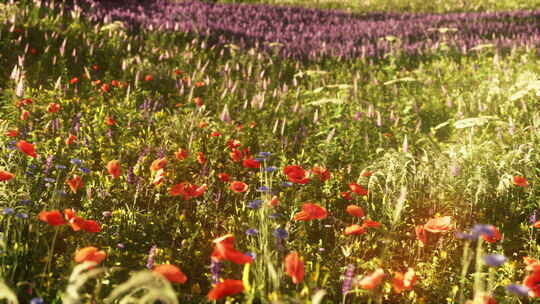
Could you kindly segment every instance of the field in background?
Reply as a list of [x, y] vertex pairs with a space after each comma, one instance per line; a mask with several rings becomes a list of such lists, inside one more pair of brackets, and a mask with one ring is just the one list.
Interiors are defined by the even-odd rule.
[[[122, 23], [83, 4], [91, 0], [78, 2], [85, 10], [29, 1], [0, 5], [0, 226], [1, 230], [0, 275], [7, 286], [0, 285], [0, 295], [18, 294], [20, 302], [45, 303], [113, 303], [119, 299], [161, 298], [163, 303], [202, 303], [218, 295], [230, 303], [465, 303], [469, 298], [485, 304], [491, 296], [500, 303], [532, 303], [540, 293], [536, 286], [540, 253], [536, 215], [539, 208], [540, 142], [540, 57], [535, 46], [480, 44], [463, 52], [442, 40], [423, 54], [411, 55], [396, 47], [378, 57], [350, 58], [318, 57], [302, 60], [234, 43], [232, 39], [252, 35], [216, 21], [214, 29], [231, 43], [223, 43], [201, 25], [198, 32], [181, 32], [172, 21], [165, 25], [166, 16], [146, 14], [116, 3], [108, 12], [136, 21]], [[474, 2], [445, 4], [433, 2], [432, 11], [522, 8], [520, 2], [491, 2], [484, 7], [474, 7]], [[526, 40], [521, 28], [498, 26], [493, 36], [502, 33], [517, 41]], [[228, 295], [215, 289], [224, 278], [236, 280]], [[166, 276], [158, 265], [172, 264], [182, 269]], [[399, 5], [386, 3], [369, 6], [370, 10], [382, 10]], [[87, 246], [95, 246], [98, 252], [80, 254]], [[82, 261], [99, 262], [91, 270]], [[449, 29], [437, 29], [443, 39]], [[402, 277], [412, 268], [415, 276]], [[300, 10], [294, 17], [308, 16]]]

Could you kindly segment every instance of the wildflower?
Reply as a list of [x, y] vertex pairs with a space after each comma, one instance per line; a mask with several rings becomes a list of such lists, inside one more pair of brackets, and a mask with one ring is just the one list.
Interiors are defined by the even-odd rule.
[[249, 228], [251, 229], [247, 229], [245, 233], [247, 234], [245, 235], [254, 236], [258, 234], [258, 230], [254, 228]]
[[374, 171], [372, 171], [366, 170], [368, 171], [363, 171], [365, 172], [361, 173], [361, 176], [366, 177], [371, 177], [373, 175]]
[[241, 264], [252, 263], [253, 259], [249, 256], [246, 255], [239, 251], [234, 248], [234, 237], [231, 233], [222, 237], [216, 239], [212, 242], [215, 244], [211, 257], [217, 261], [226, 260], [230, 261], [237, 264]]
[[202, 99], [203, 98], [197, 97], [196, 96], [193, 100], [193, 102], [197, 105], [195, 106], [200, 107], [204, 105], [204, 103]]
[[221, 262], [218, 261], [212, 258], [211, 260], [210, 271], [212, 275], [212, 284], [216, 284], [219, 283], [219, 279], [221, 270]]
[[230, 181], [230, 177], [229, 174], [225, 173], [219, 173], [218, 176], [219, 179], [224, 182], [228, 182]]
[[75, 135], [71, 134], [70, 133], [67, 139], [66, 137], [65, 144], [69, 146], [70, 145], [78, 138]]
[[0, 170], [0, 181], [7, 181], [13, 178], [15, 175], [9, 172], [2, 170]]
[[108, 162], [107, 167], [108, 173], [112, 176], [113, 180], [114, 178], [118, 178], [121, 174], [121, 167], [118, 161], [119, 160], [112, 160]]
[[424, 225], [417, 225], [415, 228], [415, 232], [417, 240], [419, 240], [421, 245], [420, 246], [422, 247], [426, 245], [427, 243], [427, 234], [425, 228], [424, 230]]
[[260, 168], [260, 163], [256, 160], [252, 158], [246, 158], [245, 160], [244, 158], [242, 165], [243, 163], [244, 168], [252, 168], [256, 169]]
[[169, 192], [171, 196], [175, 196], [182, 195], [183, 199], [186, 200], [197, 197], [203, 195], [207, 188], [206, 184], [204, 184], [198, 187], [187, 182], [183, 182], [173, 186], [169, 191]]
[[6, 132], [6, 136], [11, 137], [17, 137], [18, 133], [18, 130], [9, 130]]
[[488, 254], [483, 257], [485, 263], [488, 265], [493, 267], [497, 267], [501, 265], [507, 261], [507, 259], [504, 255], [498, 254]]
[[11, 215], [15, 213], [15, 210], [13, 208], [7, 207], [3, 209], [3, 214], [6, 215]]
[[26, 110], [22, 110], [20, 117], [20, 120], [24, 120], [23, 121], [27, 119], [29, 117], [30, 113], [30, 112]]
[[262, 186], [258, 188], [255, 190], [258, 192], [270, 192], [270, 189], [266, 186]]
[[362, 208], [356, 205], [348, 205], [346, 209], [347, 213], [349, 213], [349, 214], [357, 217], [362, 218], [365, 216], [364, 212]]
[[101, 231], [99, 224], [99, 223], [93, 220], [85, 220], [82, 227], [83, 230], [89, 233], [96, 233]]
[[525, 287], [529, 288], [529, 296], [532, 297], [536, 298], [540, 297], [540, 271], [535, 271], [530, 274], [524, 279], [523, 284]]
[[263, 158], [267, 158], [271, 156], [271, 152], [259, 152], [259, 156]]
[[32, 158], [36, 158], [37, 156], [37, 154], [34, 145], [25, 141], [26, 140], [20, 140], [16, 145], [19, 150], [24, 153], [32, 157]]
[[356, 224], [354, 224], [345, 228], [344, 234], [347, 235], [360, 235], [365, 233], [365, 226]]
[[385, 275], [384, 271], [380, 268], [370, 274], [361, 279], [357, 284], [360, 288], [365, 289], [372, 289], [378, 286], [382, 281]]
[[248, 203], [247, 207], [253, 209], [258, 209], [260, 208], [262, 204], [262, 200], [258, 199], [259, 200], [252, 201]]
[[514, 176], [513, 179], [513, 183], [517, 186], [525, 188], [528, 187], [527, 179], [523, 176]]
[[34, 297], [36, 298], [32, 298], [30, 302], [30, 304], [43, 304], [45, 303], [43, 299], [41, 298]]
[[275, 229], [272, 233], [277, 239], [282, 240], [288, 237], [288, 233], [284, 228], [278, 227], [280, 228]]
[[349, 185], [349, 189], [353, 192], [358, 194], [359, 195], [364, 196], [368, 195], [368, 190], [363, 188], [363, 187], [356, 183], [352, 182]]
[[408, 268], [407, 272], [404, 274], [400, 272], [396, 272], [394, 277], [392, 283], [393, 288], [396, 293], [400, 293], [405, 290], [410, 290], [416, 282], [417, 278], [415, 272], [413, 268]]
[[530, 289], [527, 287], [523, 285], [517, 284], [509, 284], [506, 288], [508, 292], [515, 294], [519, 296], [524, 296], [522, 297], [528, 296]]
[[89, 261], [95, 262], [96, 264], [100, 264], [106, 257], [106, 253], [103, 251], [98, 251], [97, 247], [90, 246], [89, 247], [85, 247], [81, 249], [77, 250], [74, 260], [78, 263]]
[[264, 169], [265, 171], [271, 173], [269, 172], [273, 172], [277, 170], [277, 168], [272, 166], [268, 166], [270, 167], [267, 167]]
[[292, 182], [284, 181], [286, 182], [282, 182], [281, 185], [281, 186], [286, 187], [294, 186], [293, 185], [293, 183]]
[[165, 167], [167, 163], [167, 161], [166, 157], [162, 157], [162, 158], [157, 159], [153, 161], [150, 167], [150, 170], [153, 171], [157, 171]]
[[62, 225], [66, 223], [63, 216], [61, 212], [57, 210], [54, 210], [50, 211], [41, 211], [38, 216], [39, 220], [48, 224], [52, 226], [58, 226]]
[[84, 167], [80, 167], [79, 170], [83, 173], [87, 174], [91, 172], [92, 171]]
[[55, 113], [59, 112], [60, 108], [61, 108], [60, 104], [56, 103], [49, 103], [46, 110], [47, 110], [47, 112], [51, 113]]
[[447, 232], [453, 228], [452, 222], [452, 218], [449, 216], [445, 216], [443, 217], [439, 217], [428, 220], [424, 225], [424, 229], [429, 232], [434, 233], [442, 233]]
[[205, 163], [206, 160], [204, 152], [198, 152], [197, 155], [197, 160], [201, 165]]
[[165, 178], [166, 174], [164, 170], [162, 169], [158, 169], [155, 175], [152, 183], [155, 185], [159, 185]]
[[178, 160], [183, 160], [189, 157], [189, 153], [188, 150], [183, 149], [179, 149], [176, 153], [175, 151], [175, 158]]
[[187, 281], [187, 277], [181, 270], [181, 269], [174, 265], [168, 264], [163, 264], [161, 265], [156, 265], [153, 269], [152, 271], [159, 274], [169, 281], [169, 282], [182, 284], [186, 282]]
[[495, 243], [497, 241], [502, 239], [501, 233], [500, 232], [495, 226], [489, 225], [488, 228], [490, 230], [490, 234], [487, 234], [485, 233], [481, 235], [483, 239], [487, 242], [491, 243]]
[[74, 77], [70, 80], [70, 84], [74, 85], [75, 84], [80, 80], [76, 77]]
[[284, 168], [284, 174], [287, 175], [289, 181], [293, 183], [303, 184], [307, 184], [310, 180], [311, 179], [306, 178], [306, 171], [302, 168], [298, 166], [293, 165], [289, 165]]
[[207, 296], [210, 301], [217, 300], [225, 297], [234, 295], [243, 292], [244, 288], [242, 280], [225, 279], [224, 281], [219, 283], [209, 292]]
[[107, 118], [105, 120], [105, 124], [109, 126], [113, 126], [117, 123], [116, 122], [111, 116], [107, 116]]
[[153, 76], [151, 75], [146, 75], [144, 80], [147, 82], [149, 82], [153, 80]]
[[352, 264], [348, 264], [344, 277], [342, 289], [342, 294], [346, 294], [351, 288], [352, 284], [352, 280], [354, 275], [355, 266], [351, 263]]
[[341, 196], [346, 200], [351, 200], [353, 199], [351, 195], [351, 192], [347, 191], [345, 192], [341, 192]]
[[288, 275], [291, 277], [294, 284], [298, 284], [303, 281], [304, 277], [304, 264], [297, 253], [295, 252], [291, 252], [286, 256], [285, 261], [285, 269]]
[[304, 203], [303, 206], [303, 211], [299, 212], [294, 216], [293, 220], [298, 220], [307, 221], [315, 219], [323, 219], [327, 217], [328, 213], [326, 209], [316, 204], [310, 203]]
[[311, 171], [314, 175], [318, 177], [321, 182], [323, 182], [331, 178], [331, 176], [330, 171], [326, 168], [321, 167], [317, 166], [314, 166]]
[[102, 214], [103, 217], [110, 217], [112, 216], [112, 212], [110, 211], [103, 211]]
[[29, 217], [27, 213], [17, 213], [15, 216], [21, 219], [28, 219], [28, 217]]
[[381, 226], [381, 224], [379, 222], [368, 219], [365, 219], [363, 222], [363, 226], [364, 226], [368, 228], [380, 228]]
[[84, 183], [82, 179], [79, 175], [74, 175], [72, 178], [67, 180], [67, 184], [68, 184], [72, 192], [75, 193], [80, 189], [84, 187]]
[[274, 195], [271, 199], [268, 205], [271, 207], [274, 207], [278, 205], [279, 203], [279, 199], [278, 197]]
[[248, 185], [242, 182], [238, 181], [235, 181], [231, 183], [230, 188], [233, 191], [237, 193], [241, 193], [247, 191], [248, 187]]
[[242, 159], [244, 155], [243, 154], [240, 150], [236, 149], [233, 149], [229, 154], [233, 162], [240, 162]]

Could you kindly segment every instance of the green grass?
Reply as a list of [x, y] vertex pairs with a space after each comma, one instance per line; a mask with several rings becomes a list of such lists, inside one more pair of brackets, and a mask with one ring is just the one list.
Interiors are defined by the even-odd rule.
[[[83, 20], [19, 4], [15, 26], [0, 24], [0, 88], [0, 135], [13, 128], [37, 147], [39, 159], [33, 159], [11, 147], [12, 137], [0, 136], [0, 169], [16, 174], [14, 179], [0, 184], [0, 207], [30, 215], [26, 220], [9, 213], [0, 216], [3, 249], [0, 255], [0, 275], [24, 302], [36, 296], [57, 304], [78, 282], [87, 284], [78, 293], [68, 293], [74, 299], [94, 299], [99, 303], [130, 285], [154, 297], [162, 290], [168, 300], [173, 287], [180, 302], [203, 302], [211, 287], [210, 258], [213, 239], [232, 232], [237, 250], [258, 254], [249, 269], [224, 261], [220, 277], [242, 279], [252, 287], [234, 299], [244, 302], [314, 303], [319, 289], [326, 292], [322, 303], [336, 303], [342, 300], [343, 273], [348, 264], [354, 264], [357, 279], [382, 266], [387, 277], [373, 292], [356, 288], [344, 298], [347, 303], [456, 303], [488, 290], [501, 303], [524, 303], [506, 292], [503, 287], [526, 276], [522, 256], [540, 257], [536, 231], [528, 223], [530, 214], [539, 208], [540, 122], [538, 103], [540, 72], [536, 50], [513, 49], [501, 53], [487, 48], [465, 56], [443, 49], [426, 56], [410, 57], [397, 54], [378, 60], [319, 61], [298, 62], [269, 55], [208, 46], [205, 41], [187, 34], [143, 31], [131, 35], [118, 26], [91, 25]], [[429, 235], [428, 244], [422, 248], [415, 238], [415, 226], [437, 216], [452, 216], [456, 231], [467, 231], [476, 223], [492, 223], [502, 231], [504, 240], [478, 247], [479, 257], [474, 264], [469, 244], [450, 233]], [[100, 221], [102, 231], [96, 234], [72, 231], [67, 225], [55, 229], [36, 219], [41, 210], [74, 208], [81, 217]], [[187, 284], [170, 286], [158, 280], [144, 291], [145, 280], [155, 280], [144, 270], [151, 245], [157, 245], [155, 264], [171, 263], [179, 266], [188, 277]], [[261, 167], [277, 167], [275, 172], [247, 168], [231, 160], [227, 142], [235, 138], [254, 155], [266, 150], [272, 154]], [[310, 184], [285, 187], [284, 166], [297, 165], [310, 170], [315, 164], [329, 169], [333, 177], [324, 183], [312, 175]], [[75, 279], [68, 283], [76, 248], [95, 246], [108, 252], [102, 266], [85, 273], [86, 266], [74, 269]], [[367, 216], [383, 225], [360, 236], [343, 235], [344, 227], [361, 221], [344, 212], [349, 204], [361, 205]], [[284, 255], [296, 250], [304, 260], [306, 276], [302, 284], [293, 284], [283, 269]], [[398, 295], [391, 290], [393, 273], [409, 267], [415, 268], [419, 280], [413, 290]], [[188, 200], [168, 194], [171, 186], [182, 181], [209, 187], [202, 196]], [[326, 207], [329, 218], [304, 222], [291, 220], [307, 201]], [[503, 253], [511, 260], [496, 271], [482, 266], [481, 252]], [[150, 164], [161, 156], [167, 157], [166, 180], [159, 186], [154, 185]], [[216, 174], [224, 172], [249, 185], [249, 192], [235, 194]], [[341, 195], [353, 181], [369, 189], [369, 195], [346, 201]], [[119, 179], [111, 179], [105, 167], [111, 159], [119, 159], [123, 172]], [[73, 194], [65, 182], [75, 174], [83, 176], [84, 188]], [[280, 204], [273, 208], [266, 206], [272, 195], [254, 190], [264, 185], [278, 192]], [[516, 187], [511, 180], [516, 175], [527, 176], [529, 188]], [[287, 230], [288, 238], [278, 242], [272, 232], [279, 227]], [[173, 154], [181, 148], [190, 150], [190, 157], [180, 162]], [[23, 73], [12, 73], [19, 56], [24, 56]], [[247, 203], [262, 198], [264, 207], [253, 211]], [[45, 111], [49, 103], [61, 104], [58, 114]], [[34, 103], [18, 108], [16, 102], [29, 97]], [[64, 139], [76, 133], [76, 143], [67, 146]], [[201, 165], [196, 158], [198, 152], [204, 152], [207, 161]], [[247, 228], [259, 229], [256, 237], [245, 235]], [[19, 119], [23, 108], [31, 112], [28, 120]], [[104, 123], [108, 116], [117, 121], [114, 127]], [[112, 80], [121, 81], [125, 86], [112, 87]], [[54, 155], [50, 169], [46, 164], [47, 156]], [[195, 97], [202, 98], [203, 106], [195, 106]], [[361, 175], [367, 170], [375, 172], [370, 178]], [[102, 83], [111, 85], [108, 93], [102, 89]], [[78, 84], [69, 84], [72, 77], [78, 77]], [[80, 158], [81, 166], [70, 161]], [[232, 119], [222, 119], [227, 111]], [[101, 215], [111, 210], [111, 217]]]

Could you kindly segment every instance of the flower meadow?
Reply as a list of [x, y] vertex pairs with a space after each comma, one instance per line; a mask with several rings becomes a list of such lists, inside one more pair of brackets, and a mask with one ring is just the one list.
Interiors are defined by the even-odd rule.
[[538, 47], [538, 10], [436, 14], [378, 12], [365, 15], [309, 8], [194, 2], [138, 1], [33, 1], [0, 2], [0, 296], [8, 303], [422, 303], [536, 303], [540, 297], [539, 193], [540, 161], [540, 73]]

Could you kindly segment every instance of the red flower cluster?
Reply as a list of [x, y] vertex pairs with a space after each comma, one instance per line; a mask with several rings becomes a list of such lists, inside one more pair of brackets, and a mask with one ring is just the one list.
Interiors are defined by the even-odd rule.
[[182, 196], [184, 200], [189, 200], [189, 199], [201, 196], [206, 192], [207, 186], [206, 184], [199, 186], [194, 185], [187, 182], [183, 182], [173, 186], [169, 191], [170, 195], [172, 196], [176, 196], [180, 195]]
[[302, 168], [299, 166], [293, 165], [289, 165], [284, 168], [284, 174], [287, 175], [289, 181], [293, 183], [302, 184], [307, 184], [310, 180], [310, 179], [306, 177], [306, 171]]

